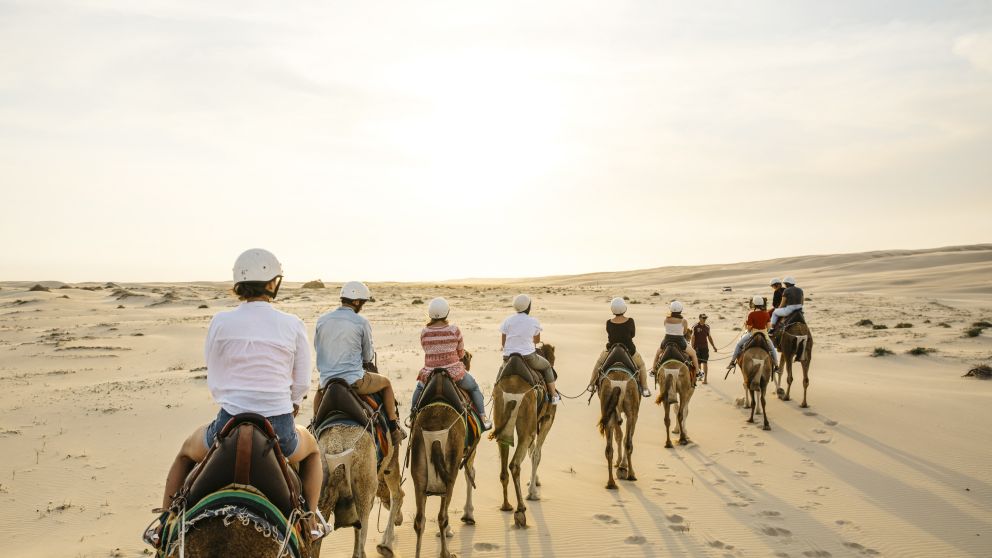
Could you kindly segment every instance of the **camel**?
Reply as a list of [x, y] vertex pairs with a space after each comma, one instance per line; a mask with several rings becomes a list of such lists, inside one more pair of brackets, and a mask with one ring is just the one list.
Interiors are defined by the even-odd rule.
[[[519, 528], [526, 527], [526, 506], [524, 505], [520, 482], [521, 465], [526, 452], [530, 450], [532, 465], [531, 478], [527, 500], [540, 500], [538, 489], [540, 483], [537, 472], [541, 459], [542, 448], [555, 418], [557, 406], [546, 402], [539, 407], [538, 402], [546, 398], [546, 389], [538, 373], [530, 370], [520, 357], [510, 357], [500, 370], [498, 379], [493, 389], [493, 415], [494, 429], [489, 438], [498, 440], [501, 461], [500, 476], [504, 498], [501, 511], [514, 511], [514, 525]], [[553, 365], [555, 361], [554, 346], [547, 344], [538, 348], [539, 353]], [[508, 501], [508, 482], [512, 475], [518, 504], [515, 510]], [[510, 447], [517, 445], [511, 461], [509, 457]], [[531, 382], [524, 377], [533, 377]]]
[[[423, 532], [425, 527], [425, 509], [427, 497], [432, 494], [441, 496], [438, 523], [441, 545], [439, 557], [448, 558], [455, 556], [448, 551], [447, 538], [452, 536], [449, 525], [448, 510], [458, 475], [458, 470], [464, 463], [466, 484], [466, 501], [461, 521], [469, 525], [475, 525], [472, 500], [475, 477], [474, 459], [479, 439], [475, 440], [470, 447], [466, 447], [466, 415], [470, 403], [462, 401], [462, 411], [447, 403], [427, 404], [418, 410], [412, 426], [410, 444], [410, 468], [415, 490], [416, 512], [414, 526], [417, 536], [416, 556], [420, 558]], [[447, 381], [452, 390], [456, 389], [453, 382]], [[433, 385], [429, 380], [427, 390], [432, 390]], [[424, 402], [429, 396], [425, 390]], [[448, 380], [440, 378], [434, 381]]]
[[[189, 530], [185, 537], [183, 557], [188, 558], [206, 558], [230, 556], [249, 558], [277, 558], [282, 545], [279, 539], [267, 535], [250, 522], [246, 524], [241, 521], [229, 521], [223, 516], [206, 518], [196, 523], [196, 527]], [[319, 556], [319, 550], [314, 551], [306, 541], [306, 537], [301, 537], [300, 558], [309, 558]], [[170, 558], [180, 558], [179, 544], [172, 546], [170, 554], [164, 555]], [[286, 558], [293, 558], [294, 554], [287, 550], [282, 554]]]
[[[377, 466], [375, 445], [369, 428], [347, 424], [336, 424], [319, 433], [318, 444], [326, 460], [325, 479], [318, 508], [327, 519], [333, 515], [335, 529], [350, 526], [354, 527], [354, 539], [353, 558], [365, 558], [364, 549], [369, 527], [369, 517], [376, 495], [380, 497], [384, 506], [390, 510], [390, 517], [381, 541], [377, 546], [378, 553], [387, 557], [393, 556], [394, 527], [402, 524], [401, 506], [404, 495], [400, 486], [400, 470], [396, 448], [387, 438], [386, 454], [381, 465]], [[319, 556], [321, 544], [317, 543], [314, 555]]]
[[[601, 408], [601, 417], [598, 424], [600, 434], [605, 436], [607, 442], [605, 451], [608, 467], [609, 477], [606, 488], [612, 490], [617, 489], [613, 471], [614, 439], [620, 454], [617, 464], [617, 477], [622, 480], [637, 481], [631, 459], [633, 448], [633, 438], [639, 410], [641, 395], [635, 378], [636, 368], [622, 344], [615, 344], [604, 362], [605, 372], [601, 372], [597, 387]], [[621, 426], [623, 422], [621, 412], [627, 417], [626, 431], [622, 433]]]
[[771, 430], [767, 416], [766, 399], [767, 387], [771, 380], [772, 359], [768, 351], [760, 343], [745, 350], [739, 358], [744, 386], [751, 411], [750, 418], [746, 421], [753, 424], [759, 396], [760, 394], [760, 413], [763, 417], [763, 430]]
[[[786, 326], [782, 332], [776, 336], [775, 340], [780, 354], [780, 362], [779, 371], [776, 377], [776, 393], [782, 401], [791, 401], [791, 386], [793, 382], [793, 361], [797, 361], [801, 364], [803, 372], [803, 382], [804, 394], [800, 408], [808, 408], [807, 395], [809, 383], [809, 376], [808, 372], [812, 355], [813, 339], [806, 323], [798, 322]], [[787, 387], [785, 391], [781, 387], [781, 382], [783, 369], [787, 375]]]
[[[656, 381], [660, 386], [660, 391], [655, 403], [664, 406], [665, 412], [664, 422], [666, 427], [666, 448], [673, 448], [670, 433], [679, 434], [679, 445], [686, 445], [691, 442], [685, 430], [688, 413], [688, 405], [695, 389], [692, 374], [681, 353], [674, 347], [670, 345], [656, 362], [655, 371]], [[675, 430], [671, 430], [670, 408], [673, 403], [676, 407], [675, 412], [677, 422]]]

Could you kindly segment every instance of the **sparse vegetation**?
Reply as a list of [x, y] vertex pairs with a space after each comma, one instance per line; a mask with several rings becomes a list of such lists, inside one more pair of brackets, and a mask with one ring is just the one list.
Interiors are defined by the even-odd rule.
[[912, 328], [914, 324], [902, 322], [904, 323], [899, 323], [894, 326], [894, 328], [899, 329], [905, 329]]
[[884, 330], [888, 329], [888, 326], [884, 324], [876, 324], [872, 326], [873, 331], [874, 330]]
[[654, 297], [660, 296], [660, 293], [656, 291], [652, 293], [651, 296]]
[[965, 336], [973, 338], [974, 337], [978, 337], [984, 330], [984, 328], [977, 327], [973, 327], [965, 330]]
[[419, 298], [415, 298], [412, 302], [413, 305], [420, 305], [424, 304], [423, 300]]
[[925, 356], [931, 353], [937, 352], [937, 349], [931, 348], [917, 347], [907, 351], [907, 355], [908, 354], [915, 356]]
[[206, 304], [202, 304], [198, 306], [198, 309], [206, 309], [210, 307]]
[[301, 288], [308, 289], [320, 289], [325, 288], [324, 283], [320, 279], [316, 279], [318, 280], [309, 281], [303, 284]]
[[937, 324], [937, 327], [947, 328], [951, 328], [951, 325], [945, 322], [941, 322]]
[[865, 327], [874, 325], [872, 320], [868, 319], [862, 319], [855, 324], [856, 326]]
[[883, 357], [895, 354], [893, 352], [883, 347], [876, 347], [871, 355], [873, 357]]
[[50, 292], [50, 289], [39, 284], [36, 284], [30, 288], [29, 291], [37, 291]]
[[992, 323], [991, 323], [987, 321], [977, 321], [972, 324], [973, 327], [977, 327], [985, 329], [988, 328], [992, 328]]
[[985, 365], [980, 365], [968, 371], [963, 377], [974, 377], [982, 379], [992, 379], [992, 367]]

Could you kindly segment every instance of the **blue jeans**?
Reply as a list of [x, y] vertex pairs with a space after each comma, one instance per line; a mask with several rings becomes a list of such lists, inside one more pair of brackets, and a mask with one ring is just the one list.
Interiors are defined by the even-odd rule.
[[[284, 456], [288, 458], [295, 452], [299, 444], [294, 418], [290, 412], [286, 414], [265, 418], [271, 423], [278, 438], [278, 442]], [[218, 434], [221, 430], [233, 416], [222, 408], [221, 408], [216, 417], [206, 428], [205, 441], [207, 448], [211, 447]]]
[[[459, 381], [455, 383], [469, 394], [474, 408], [479, 416], [485, 417], [485, 408], [484, 397], [481, 389], [472, 375], [466, 372], [465, 376]], [[418, 381], [412, 396], [411, 405], [412, 409], [416, 409], [425, 386], [422, 382]]]
[[[753, 334], [749, 332], [742, 335], [741, 340], [737, 343], [730, 363], [735, 363], [743, 347], [751, 338]], [[779, 359], [778, 354], [768, 335], [765, 335], [764, 338], [766, 347], [769, 352], [774, 363], [777, 363]]]
[[779, 318], [788, 316], [795, 312], [795, 311], [800, 310], [804, 307], [801, 303], [797, 305], [791, 305], [780, 308], [774, 310], [771, 319], [771, 326], [774, 327], [777, 322]]

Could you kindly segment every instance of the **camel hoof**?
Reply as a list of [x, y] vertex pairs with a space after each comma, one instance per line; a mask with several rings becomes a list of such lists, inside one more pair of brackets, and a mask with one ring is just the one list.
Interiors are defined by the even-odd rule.
[[804, 402], [799, 406], [802, 408], [807, 408], [810, 406], [805, 402]]
[[763, 430], [768, 431], [772, 430], [771, 429], [770, 425], [767, 425], [767, 424], [763, 426]]
[[629, 473], [626, 479], [628, 482], [632, 482], [637, 481], [637, 480], [636, 476], [632, 473]]
[[612, 481], [608, 483], [605, 488], [609, 490], [617, 490], [618, 488], [618, 486]]
[[379, 555], [383, 556], [387, 558], [393, 558], [394, 554], [393, 550], [385, 545], [379, 544], [376, 548]]
[[460, 518], [461, 522], [467, 525], [472, 525], [473, 527], [476, 523], [476, 522], [474, 518], [466, 515], [464, 515]]
[[689, 441], [688, 439], [680, 439], [679, 441], [679, 445], [686, 446], [684, 445], [688, 445]]
[[504, 503], [500, 508], [500, 510], [505, 512], [512, 511], [513, 511], [514, 508], [508, 503]]
[[396, 519], [394, 522], [394, 526], [401, 526], [403, 523], [403, 516], [402, 514], [398, 514]]
[[780, 388], [777, 388], [776, 391], [776, 395], [781, 399], [783, 399], [785, 395], [785, 393], [784, 389]]
[[617, 468], [617, 477], [622, 480], [626, 480], [628, 477], [628, 472], [626, 468]]
[[783, 401], [791, 401], [791, 397], [787, 394], [781, 397], [782, 402]]
[[753, 418], [750, 418], [745, 421], [748, 423], [753, 423], [755, 422]]
[[514, 512], [514, 521], [515, 527], [520, 528], [526, 528], [526, 515], [524, 510]]
[[535, 492], [536, 493], [528, 493], [526, 499], [530, 501], [538, 501], [540, 500], [540, 496]]
[[669, 449], [674, 447], [671, 441], [666, 441], [665, 446], [665, 448], [669, 448]]

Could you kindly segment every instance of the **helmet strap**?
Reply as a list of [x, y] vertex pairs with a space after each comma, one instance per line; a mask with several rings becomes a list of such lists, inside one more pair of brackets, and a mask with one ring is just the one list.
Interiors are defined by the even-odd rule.
[[270, 298], [275, 299], [280, 289], [283, 277], [280, 275], [275, 278], [276, 282], [276, 285], [274, 289], [270, 291], [271, 290], [266, 289], [265, 292]]

